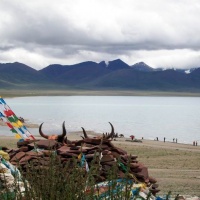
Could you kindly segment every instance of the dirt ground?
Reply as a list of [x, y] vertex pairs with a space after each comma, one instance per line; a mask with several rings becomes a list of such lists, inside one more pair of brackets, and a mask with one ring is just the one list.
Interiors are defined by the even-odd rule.
[[156, 141], [146, 140], [142, 140], [142, 143], [135, 142], [125, 141], [125, 139], [119, 139], [118, 141], [114, 141], [115, 145], [126, 150], [126, 151], [130, 153], [138, 156], [138, 161], [144, 163], [144, 165], [148, 167], [149, 175], [157, 179], [159, 186], [161, 190], [160, 194], [165, 194], [170, 191], [175, 195], [178, 194], [183, 194], [200, 196], [200, 146], [194, 146], [187, 144], [183, 144], [167, 142]]
[[[194, 146], [187, 144], [183, 144], [166, 142], [147, 140], [142, 140], [142, 143], [136, 142], [126, 141], [126, 138], [118, 138], [117, 141], [113, 141], [114, 145], [115, 145], [125, 150], [129, 153], [138, 156], [137, 160], [147, 166], [149, 171], [149, 175], [157, 179], [159, 186], [160, 191], [159, 195], [166, 194], [171, 191], [173, 196], [178, 194], [183, 195], [200, 196], [200, 146]], [[12, 137], [6, 137], [0, 136], [0, 146], [15, 147], [17, 140]], [[74, 140], [75, 139], [80, 139], [81, 132], [78, 132], [69, 134], [68, 139]], [[95, 136], [96, 134], [92, 132], [89, 132], [88, 135]]]

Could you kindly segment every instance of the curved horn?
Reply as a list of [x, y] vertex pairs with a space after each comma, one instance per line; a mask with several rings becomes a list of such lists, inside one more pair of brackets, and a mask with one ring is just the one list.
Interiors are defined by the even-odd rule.
[[107, 135], [109, 136], [106, 137], [106, 139], [113, 138], [115, 133], [114, 134], [114, 129], [113, 125], [109, 122], [109, 123], [111, 126], [111, 133]]
[[67, 133], [66, 130], [65, 125], [65, 121], [64, 121], [62, 126], [63, 130], [62, 136], [65, 137]]
[[39, 126], [39, 132], [42, 137], [48, 139], [48, 136], [43, 133], [42, 130], [42, 126], [44, 122]]
[[67, 144], [71, 144], [72, 142], [71, 141], [67, 139], [67, 137], [64, 138], [64, 143]]
[[57, 138], [58, 142], [63, 142], [64, 138], [66, 135], [67, 134], [65, 126], [65, 120], [62, 125], [63, 133], [60, 135], [58, 135], [58, 140]]
[[83, 131], [84, 137], [87, 138], [88, 138], [88, 136], [84, 128], [82, 127], [81, 127]]

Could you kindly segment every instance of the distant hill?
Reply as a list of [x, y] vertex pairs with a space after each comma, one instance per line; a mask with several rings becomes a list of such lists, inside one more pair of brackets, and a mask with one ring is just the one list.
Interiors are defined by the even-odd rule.
[[154, 69], [143, 62], [138, 62], [140, 63], [137, 63], [131, 66], [134, 70], [142, 71], [147, 72], [154, 71]]
[[114, 89], [145, 90], [168, 91], [200, 91], [200, 68], [193, 69], [189, 72], [185, 72], [186, 70], [178, 69], [180, 70], [170, 69], [165, 70], [161, 68], [159, 69], [155, 69], [147, 65], [143, 61], [130, 66], [121, 60], [117, 59], [107, 63], [104, 61], [98, 63], [91, 61], [84, 62], [72, 65], [68, 65], [52, 64], [38, 71], [24, 64], [16, 62], [14, 63], [0, 64], [0, 88], [32, 88], [36, 89], [38, 88], [57, 89], [68, 88], [91, 89]]
[[131, 67], [129, 65], [119, 59], [113, 61], [109, 61], [108, 63], [107, 68], [111, 70], [117, 70], [128, 69]]
[[16, 63], [12, 63], [0, 64], [0, 85], [3, 87], [13, 87], [29, 85], [40, 84], [47, 83], [48, 81], [48, 79], [38, 71], [28, 66], [21, 63], [15, 62]]
[[51, 65], [39, 71], [45, 76], [47, 76], [47, 77], [52, 79], [55, 83], [64, 84], [74, 85], [78, 85], [81, 83], [86, 83], [89, 81], [91, 81], [96, 78], [104, 75], [110, 72], [110, 70], [106, 68], [106, 64], [102, 62], [101, 63], [97, 63], [89, 61], [87, 62], [85, 62], [73, 65]]

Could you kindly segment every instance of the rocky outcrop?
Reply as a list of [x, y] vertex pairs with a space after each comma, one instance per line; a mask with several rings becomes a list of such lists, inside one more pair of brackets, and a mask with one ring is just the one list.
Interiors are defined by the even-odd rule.
[[[107, 180], [108, 172], [114, 165], [118, 167], [117, 174], [118, 178], [123, 178], [128, 171], [131, 179], [138, 183], [145, 183], [154, 196], [159, 191], [158, 186], [156, 179], [150, 176], [148, 172], [148, 168], [142, 163], [137, 160], [137, 155], [128, 155], [128, 153], [122, 149], [115, 146], [114, 145], [111, 140], [114, 133], [114, 128], [112, 127], [111, 133], [105, 136], [92, 138], [87, 136], [87, 134], [83, 128], [84, 137], [80, 140], [70, 141], [66, 139], [62, 143], [52, 139], [39, 140], [23, 141], [17, 143], [18, 147], [17, 149], [8, 150], [10, 161], [13, 165], [18, 166], [25, 172], [26, 172], [29, 165], [31, 163], [36, 167], [41, 166], [48, 168], [50, 160], [50, 155], [55, 154], [64, 167], [68, 162], [70, 162], [75, 158], [79, 164], [81, 162], [84, 155], [84, 162], [87, 163], [88, 168], [87, 170], [91, 167], [92, 163], [99, 166], [99, 176], [95, 183], [101, 182]], [[86, 166], [84, 164], [83, 168]]]

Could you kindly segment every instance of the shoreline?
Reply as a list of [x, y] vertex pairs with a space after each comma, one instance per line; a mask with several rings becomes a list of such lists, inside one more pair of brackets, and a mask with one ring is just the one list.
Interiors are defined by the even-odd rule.
[[[153, 140], [149, 139], [138, 139], [138, 138], [135, 140], [139, 140], [142, 142], [134, 141], [133, 139], [133, 142], [130, 138], [124, 137], [122, 138], [116, 138], [113, 140], [111, 141], [115, 144], [120, 145], [124, 144], [124, 146], [126, 145], [131, 146], [133, 145], [138, 146], [142, 146], [151, 147], [159, 149], [171, 149], [175, 150], [192, 151], [199, 152], [200, 154], [200, 144], [196, 145], [198, 146], [193, 146], [192, 144], [186, 143], [178, 143], [166, 141], [167, 142]], [[67, 134], [67, 138], [70, 140], [79, 140], [83, 139], [80, 137], [83, 136], [83, 132], [81, 131], [75, 131]], [[14, 135], [0, 135], [0, 142], [1, 140], [1, 139], [6, 140], [12, 139], [17, 141], [17, 139], [15, 139]], [[103, 135], [101, 133], [97, 133], [93, 131], [87, 131], [87, 135], [90, 137], [98, 137]], [[38, 134], [33, 136], [37, 139], [45, 139]]]
[[49, 90], [25, 90], [5, 89], [0, 89], [0, 96], [3, 98], [25, 97], [38, 96], [150, 96], [177, 97], [200, 97], [200, 92], [193, 92], [173, 91], [153, 91], [133, 90], [108, 90], [110, 89], [104, 90], [100, 90], [79, 89], [53, 90], [47, 89]]
[[[145, 139], [139, 138], [134, 138], [137, 140], [148, 141], [152, 141], [152, 142], [155, 146], [157, 145], [161, 148], [168, 146], [174, 147], [178, 145], [178, 147], [185, 146], [191, 146], [195, 147], [197, 146], [193, 146], [193, 143], [187, 142], [174, 142], [166, 140], [165, 142], [160, 140], [158, 141], [154, 139], [148, 138], [143, 138]], [[69, 139], [76, 140], [81, 139], [81, 136], [83, 136], [83, 132], [81, 131], [70, 131], [72, 132], [67, 132], [67, 136]], [[120, 137], [116, 138], [116, 142], [120, 141], [121, 142], [125, 141], [126, 142], [137, 144], [138, 142], [133, 141], [130, 139], [131, 138], [126, 136], [121, 138]], [[40, 125], [41, 124], [35, 124], [27, 122], [25, 123], [23, 123], [27, 128], [38, 129]], [[95, 137], [102, 136], [103, 133], [98, 133], [93, 131], [87, 130], [87, 132], [88, 136]], [[0, 138], [3, 137], [13, 137], [13, 135], [10, 131], [8, 135], [3, 134], [1, 135], [0, 133]], [[7, 125], [1, 121], [0, 122], [0, 126], [7, 127]], [[35, 135], [32, 133], [35, 137], [37, 137], [41, 138], [39, 134]], [[198, 141], [198, 146], [200, 146], [200, 141], [196, 140]]]

